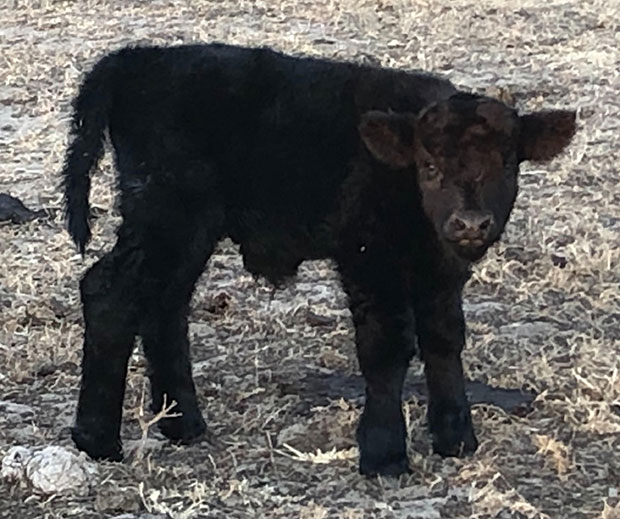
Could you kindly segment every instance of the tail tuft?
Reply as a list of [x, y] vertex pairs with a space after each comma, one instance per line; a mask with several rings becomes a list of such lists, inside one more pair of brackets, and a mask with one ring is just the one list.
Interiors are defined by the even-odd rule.
[[92, 171], [94, 170], [103, 154], [104, 133], [108, 123], [107, 119], [110, 105], [110, 95], [107, 87], [108, 72], [105, 67], [107, 59], [103, 58], [86, 77], [73, 104], [73, 113], [70, 133], [72, 140], [68, 148], [62, 173], [62, 187], [64, 191], [65, 213], [68, 231], [77, 246], [80, 253], [84, 254], [86, 246], [91, 237], [89, 195]]

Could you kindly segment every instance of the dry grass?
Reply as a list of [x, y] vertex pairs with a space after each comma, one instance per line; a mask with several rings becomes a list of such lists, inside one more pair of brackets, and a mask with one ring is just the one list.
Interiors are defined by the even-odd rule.
[[[200, 446], [175, 448], [154, 432], [143, 442], [139, 423], [128, 411], [123, 439], [137, 441], [142, 458], [134, 463], [100, 465], [101, 480], [94, 495], [84, 498], [38, 496], [0, 482], [0, 517], [111, 517], [125, 513], [178, 517], [232, 517], [591, 518], [619, 518], [620, 456], [620, 304], [618, 146], [620, 127], [620, 3], [597, 0], [469, 0], [157, 1], [99, 0], [60, 2], [49, 0], [0, 0], [0, 187], [34, 207], [60, 208], [58, 176], [66, 140], [68, 105], [81, 75], [100, 54], [130, 42], [172, 43], [216, 40], [246, 44], [265, 44], [291, 52], [360, 60], [377, 59], [381, 64], [439, 71], [464, 87], [477, 90], [492, 86], [509, 90], [521, 108], [577, 107], [581, 128], [569, 152], [548, 166], [524, 166], [519, 201], [504, 240], [478, 267], [466, 293], [470, 335], [465, 367], [469, 377], [505, 387], [535, 389], [539, 394], [532, 413], [520, 418], [493, 406], [476, 406], [473, 414], [482, 444], [474, 458], [444, 461], [430, 454], [423, 409], [415, 397], [406, 402], [413, 474], [398, 480], [366, 481], [356, 473], [354, 429], [359, 412], [358, 402], [342, 399], [319, 403], [290, 391], [305, 375], [355, 373], [351, 323], [333, 272], [327, 262], [303, 264], [297, 284], [272, 295], [270, 287], [242, 272], [239, 257], [230, 245], [222, 244], [197, 290], [191, 327], [196, 378], [211, 434]], [[63, 231], [60, 219], [0, 227], [0, 398], [31, 407], [0, 414], [0, 456], [12, 445], [70, 444], [67, 428], [72, 421], [78, 383], [82, 326], [76, 281], [86, 267], [111, 246], [117, 218], [113, 208], [112, 174], [109, 159], [96, 179], [92, 200], [100, 213], [87, 261], [80, 260]], [[137, 352], [132, 360], [126, 410], [138, 408], [144, 380], [143, 358]], [[553, 265], [564, 257], [565, 268]], [[324, 319], [308, 318], [308, 310]]]

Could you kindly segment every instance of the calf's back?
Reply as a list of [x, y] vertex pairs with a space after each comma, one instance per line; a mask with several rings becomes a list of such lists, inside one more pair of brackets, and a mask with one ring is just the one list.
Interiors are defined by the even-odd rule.
[[335, 214], [342, 210], [343, 182], [361, 162], [371, 160], [359, 139], [357, 128], [361, 114], [373, 109], [416, 113], [429, 104], [448, 97], [456, 91], [448, 81], [429, 75], [312, 58], [294, 58], [265, 48], [249, 49], [215, 44], [166, 48], [127, 48], [103, 58], [84, 83], [105, 85], [106, 116], [120, 177], [123, 216], [140, 211], [139, 221], [159, 213], [160, 217], [175, 218], [168, 210], [172, 201], [178, 198], [188, 208], [213, 204], [224, 207], [224, 232], [241, 244], [248, 269], [275, 279], [279, 274], [291, 274], [302, 259], [333, 254]]

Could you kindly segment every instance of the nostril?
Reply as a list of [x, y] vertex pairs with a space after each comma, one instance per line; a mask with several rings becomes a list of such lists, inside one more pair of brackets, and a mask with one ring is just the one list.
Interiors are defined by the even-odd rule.
[[479, 231], [485, 235], [491, 233], [494, 225], [494, 220], [492, 216], [493, 215], [489, 215], [480, 222], [479, 227]]
[[466, 223], [462, 220], [458, 218], [454, 218], [453, 221], [453, 227], [455, 231], [462, 231], [466, 229], [467, 227]]

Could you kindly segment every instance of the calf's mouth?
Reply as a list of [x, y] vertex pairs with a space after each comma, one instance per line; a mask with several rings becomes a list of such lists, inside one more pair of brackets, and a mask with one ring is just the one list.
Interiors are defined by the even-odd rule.
[[490, 242], [480, 239], [461, 239], [457, 240], [450, 240], [449, 245], [457, 256], [468, 261], [478, 261], [483, 257], [491, 244]]

